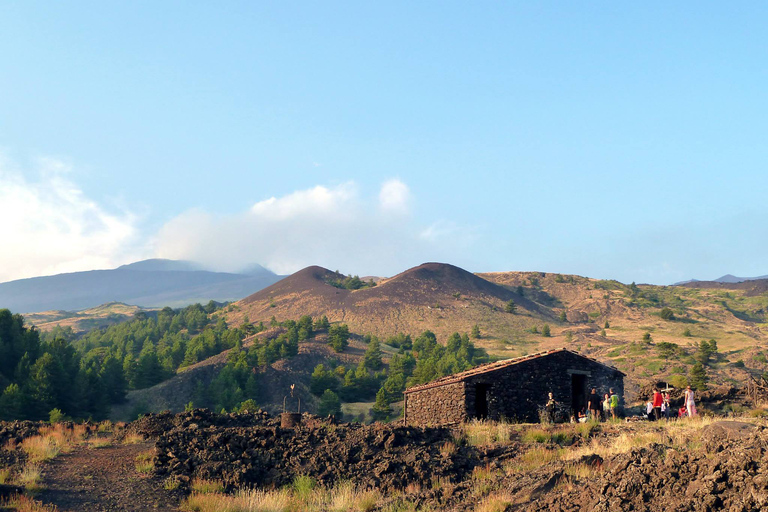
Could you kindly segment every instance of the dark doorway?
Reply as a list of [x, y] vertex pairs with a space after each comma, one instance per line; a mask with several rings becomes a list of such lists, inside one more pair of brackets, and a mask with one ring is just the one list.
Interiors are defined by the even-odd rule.
[[478, 419], [486, 419], [488, 416], [488, 391], [490, 386], [487, 384], [476, 384], [475, 389], [475, 417]]
[[572, 400], [572, 409], [574, 415], [586, 407], [587, 399], [587, 376], [580, 374], [571, 374]]

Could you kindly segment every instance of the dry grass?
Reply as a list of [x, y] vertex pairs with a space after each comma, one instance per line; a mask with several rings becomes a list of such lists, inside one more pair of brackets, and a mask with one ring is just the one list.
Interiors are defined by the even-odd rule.
[[153, 470], [154, 466], [154, 449], [149, 451], [143, 452], [136, 456], [135, 463], [135, 468], [137, 472], [144, 473], [149, 473]]
[[4, 501], [0, 502], [0, 508], [4, 508], [6, 507], [17, 512], [56, 512], [59, 510], [53, 505], [45, 505], [32, 499], [32, 498], [25, 496], [16, 496]]
[[470, 446], [489, 446], [509, 443], [514, 427], [510, 424], [503, 422], [481, 421], [476, 420], [462, 425], [462, 436]]
[[61, 447], [55, 438], [50, 437], [35, 436], [23, 439], [22, 448], [27, 455], [29, 461], [33, 463], [47, 461], [56, 457], [61, 451]]
[[22, 448], [27, 455], [29, 461], [33, 463], [42, 462], [53, 459], [60, 453], [65, 453], [69, 451], [75, 446], [83, 442], [87, 434], [86, 426], [82, 425], [75, 425], [72, 429], [62, 424], [58, 424], [48, 427], [44, 427], [39, 430], [39, 435], [27, 438], [22, 441]]
[[6, 484], [10, 482], [11, 478], [11, 470], [7, 468], [3, 468], [5, 469], [0, 469], [0, 484]]
[[456, 453], [457, 447], [455, 443], [450, 441], [447, 441], [440, 446], [439, 451], [441, 455], [445, 457], [449, 457]]
[[546, 464], [562, 459], [566, 451], [563, 449], [550, 449], [546, 447], [539, 447], [537, 446], [530, 449], [519, 456], [505, 466], [505, 471], [509, 474], [532, 471]]
[[143, 442], [144, 442], [144, 437], [138, 434], [129, 434], [124, 437], [122, 441], [124, 445], [125, 444], [131, 445], [132, 444], [139, 444]]
[[663, 441], [664, 437], [660, 432], [634, 433], [626, 433], [626, 432], [609, 441], [594, 439], [589, 443], [568, 452], [565, 456], [565, 460], [573, 460], [594, 454], [604, 458], [611, 457], [622, 453], [626, 453], [635, 448], [647, 446], [653, 443], [659, 443]]
[[166, 479], [163, 486], [166, 490], [172, 491], [178, 489], [180, 486], [181, 482], [178, 477], [174, 475]]
[[195, 491], [182, 505], [182, 510], [197, 512], [343, 512], [351, 511], [370, 512], [374, 510], [382, 497], [378, 491], [360, 489], [350, 482], [343, 482], [331, 489], [316, 487], [308, 491], [300, 491], [288, 488], [274, 491], [242, 490], [230, 495], [218, 491], [206, 493]]
[[87, 442], [89, 447], [95, 449], [105, 448], [111, 446], [112, 442], [111, 439], [98, 437], [90, 438]]
[[576, 463], [572, 464], [567, 464], [564, 469], [564, 473], [568, 476], [578, 479], [592, 479], [600, 469], [598, 466], [582, 463]]
[[222, 492], [224, 490], [224, 486], [222, 482], [218, 481], [199, 478], [194, 478], [191, 483], [191, 488], [193, 492], [200, 494], [209, 494]]
[[35, 464], [27, 464], [22, 470], [14, 479], [14, 483], [25, 488], [28, 492], [38, 492], [41, 488], [39, 483], [41, 475], [41, 469], [39, 465]]
[[494, 493], [484, 498], [475, 509], [475, 512], [505, 512], [514, 501], [512, 497], [505, 493]]

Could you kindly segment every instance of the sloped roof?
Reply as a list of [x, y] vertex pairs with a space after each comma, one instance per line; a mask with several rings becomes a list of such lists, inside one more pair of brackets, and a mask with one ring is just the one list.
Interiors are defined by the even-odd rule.
[[524, 362], [544, 357], [562, 352], [568, 352], [577, 356], [583, 358], [615, 371], [626, 377], [626, 375], [616, 368], [592, 358], [566, 348], [559, 348], [532, 354], [525, 356], [483, 364], [462, 372], [440, 378], [431, 382], [406, 389], [404, 392], [406, 394], [431, 388], [459, 382], [469, 377], [488, 373]]

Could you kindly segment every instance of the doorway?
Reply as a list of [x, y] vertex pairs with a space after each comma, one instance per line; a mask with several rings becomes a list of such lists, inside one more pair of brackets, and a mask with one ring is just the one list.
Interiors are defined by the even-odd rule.
[[587, 402], [587, 375], [579, 374], [571, 374], [571, 381], [572, 399], [571, 403], [574, 416], [586, 406]]
[[487, 419], [488, 415], [488, 393], [490, 386], [489, 384], [475, 384], [475, 418], [480, 419]]

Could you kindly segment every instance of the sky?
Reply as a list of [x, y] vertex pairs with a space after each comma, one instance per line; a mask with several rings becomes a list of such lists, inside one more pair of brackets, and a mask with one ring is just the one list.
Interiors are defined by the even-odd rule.
[[30, 2], [0, 2], [0, 215], [5, 229], [0, 254], [0, 281], [115, 266], [151, 257], [194, 260], [214, 270], [237, 271], [257, 263], [284, 275], [314, 263], [349, 274], [390, 276], [426, 261], [443, 261], [477, 272], [513, 270], [555, 272], [641, 283], [667, 284], [691, 278], [713, 279], [727, 273], [743, 276], [768, 275], [768, 173], [765, 166], [768, 125], [768, 7], [763, 3], [684, 2], [628, 5], [606, 2], [193, 2]]

